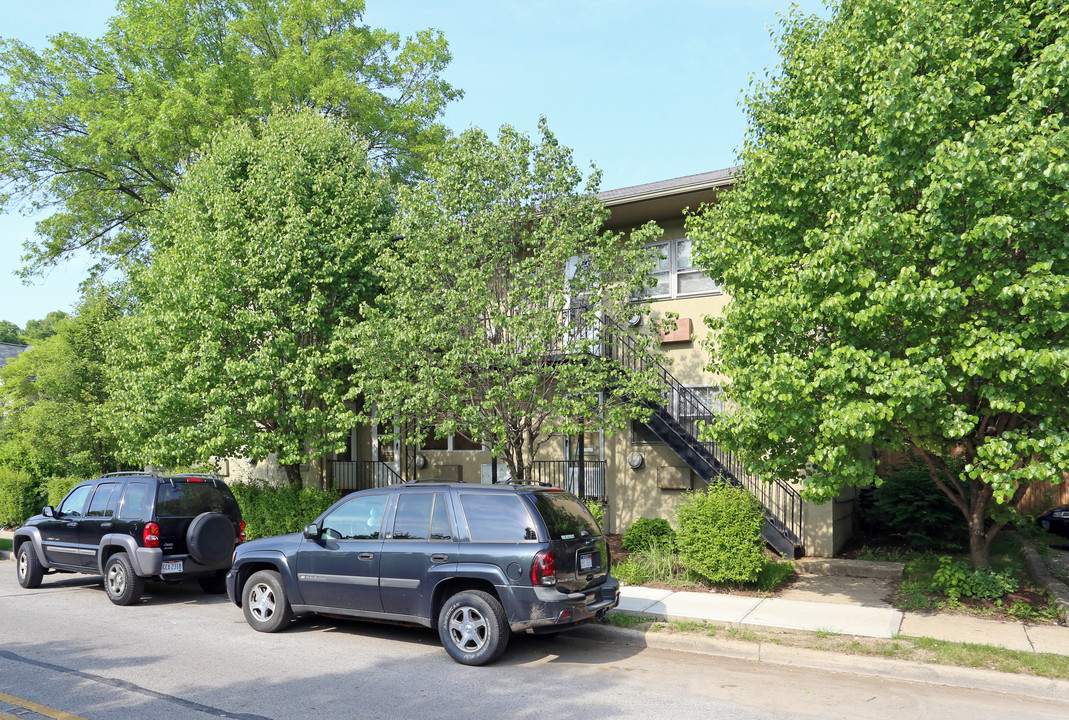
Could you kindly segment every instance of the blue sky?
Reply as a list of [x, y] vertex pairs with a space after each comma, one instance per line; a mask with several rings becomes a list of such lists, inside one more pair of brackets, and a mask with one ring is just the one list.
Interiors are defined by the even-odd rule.
[[[474, 125], [492, 132], [505, 122], [531, 133], [543, 114], [560, 141], [573, 149], [576, 162], [585, 169], [593, 161], [603, 172], [602, 189], [617, 188], [734, 166], [746, 121], [739, 102], [752, 75], [760, 75], [777, 63], [770, 31], [778, 26], [777, 14], [789, 9], [789, 0], [672, 0], [662, 3], [631, 0], [368, 0], [365, 22], [407, 35], [429, 26], [441, 30], [449, 42], [454, 59], [444, 76], [466, 95], [447, 110], [443, 121], [456, 132]], [[72, 310], [78, 298], [77, 284], [84, 279], [88, 259], [70, 261], [25, 286], [15, 275], [24, 240], [33, 235], [33, 220], [11, 212], [0, 216], [0, 317], [24, 327], [27, 319], [44, 317], [50, 310]], [[103, 33], [115, 6], [114, 0], [0, 0], [0, 37], [18, 39], [41, 48], [51, 34], [68, 31], [95, 38]], [[802, 11], [826, 15], [822, 0], [797, 0]]]

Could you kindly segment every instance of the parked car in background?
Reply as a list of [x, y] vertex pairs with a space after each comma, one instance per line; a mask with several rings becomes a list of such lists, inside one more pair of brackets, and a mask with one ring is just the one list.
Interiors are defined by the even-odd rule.
[[519, 485], [490, 485], [421, 481], [354, 493], [340, 500], [300, 533], [251, 541], [237, 548], [227, 580], [228, 597], [243, 609], [246, 620], [256, 631], [282, 631], [298, 613], [323, 613], [436, 627], [443, 645], [453, 659], [467, 665], [484, 665], [501, 656], [511, 632], [554, 633], [604, 615], [619, 602], [619, 584], [611, 575], [607, 542], [592, 515], [572, 494], [557, 489]]
[[225, 578], [236, 545], [244, 541], [245, 527], [238, 504], [226, 484], [214, 475], [188, 474], [166, 475], [138, 472], [111, 473], [76, 485], [57, 507], [46, 506], [41, 514], [33, 517], [15, 532], [13, 542], [18, 582], [25, 588], [37, 588], [47, 573], [83, 573], [104, 575], [104, 588], [112, 603], [128, 606], [139, 601], [147, 578], [169, 581], [196, 579], [207, 593], [225, 593]]
[[1064, 505], [1050, 509], [1038, 516], [1038, 521], [1043, 527], [1054, 534], [1064, 537], [1069, 538], [1069, 505]]

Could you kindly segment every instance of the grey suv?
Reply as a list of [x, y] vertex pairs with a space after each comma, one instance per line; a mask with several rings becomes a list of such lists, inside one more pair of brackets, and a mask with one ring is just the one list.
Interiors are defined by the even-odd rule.
[[153, 473], [126, 472], [109, 474], [77, 484], [57, 507], [45, 506], [41, 515], [32, 517], [15, 532], [13, 543], [18, 581], [25, 589], [38, 587], [46, 573], [74, 573], [103, 574], [106, 593], [114, 604], [129, 605], [140, 600], [146, 577], [170, 581], [196, 578], [207, 593], [225, 593], [225, 576], [236, 544], [244, 540], [245, 526], [237, 503], [228, 487], [217, 476], [196, 474], [160, 475]]
[[610, 576], [608, 546], [594, 518], [573, 495], [555, 489], [515, 485], [485, 485], [422, 481], [355, 493], [340, 500], [300, 533], [251, 541], [238, 547], [227, 580], [227, 595], [243, 610], [247, 622], [256, 630], [273, 633], [287, 626], [294, 614], [316, 612], [436, 627], [446, 651], [458, 662], [474, 666], [490, 663], [504, 651], [511, 631], [554, 633], [600, 616], [619, 603], [618, 582]]

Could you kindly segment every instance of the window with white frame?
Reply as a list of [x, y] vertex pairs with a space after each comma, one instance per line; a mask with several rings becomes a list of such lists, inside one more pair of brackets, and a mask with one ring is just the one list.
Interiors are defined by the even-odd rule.
[[459, 433], [441, 438], [436, 437], [433, 429], [419, 444], [420, 451], [477, 451], [482, 450], [482, 443], [472, 440], [462, 433]]
[[690, 238], [681, 238], [667, 241], [650, 244], [646, 247], [656, 254], [657, 262], [654, 272], [655, 284], [647, 289], [646, 297], [655, 298], [671, 298], [695, 295], [719, 293], [722, 289], [718, 283], [693, 265], [691, 258], [693, 242]]

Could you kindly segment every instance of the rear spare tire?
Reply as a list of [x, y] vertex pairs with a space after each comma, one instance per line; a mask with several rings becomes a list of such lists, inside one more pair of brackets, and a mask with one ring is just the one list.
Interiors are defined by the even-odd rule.
[[236, 535], [232, 521], [227, 517], [219, 513], [202, 513], [193, 519], [188, 528], [186, 535], [187, 548], [191, 557], [202, 565], [211, 566], [219, 564], [230, 558], [234, 550]]

